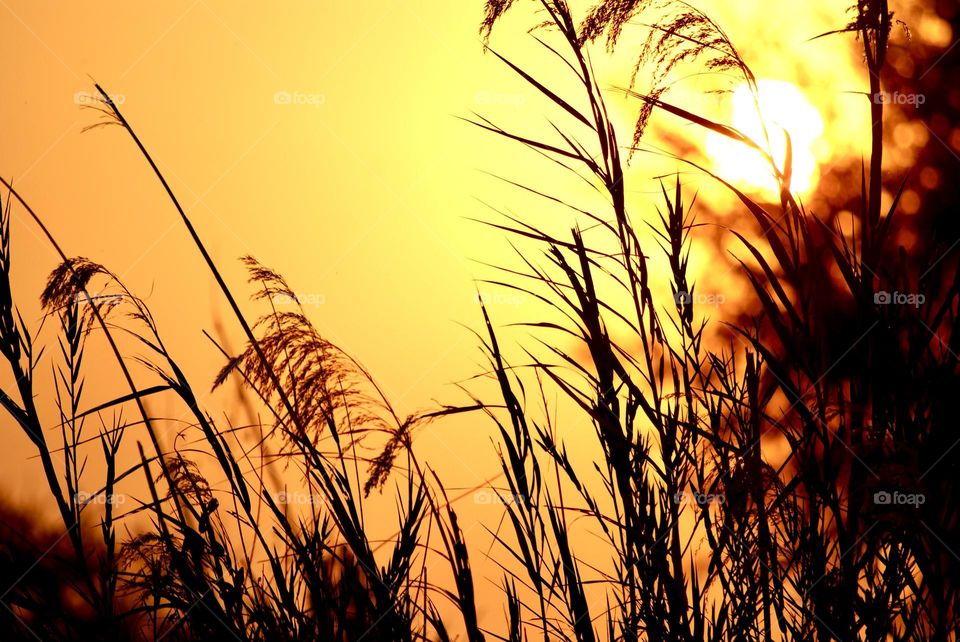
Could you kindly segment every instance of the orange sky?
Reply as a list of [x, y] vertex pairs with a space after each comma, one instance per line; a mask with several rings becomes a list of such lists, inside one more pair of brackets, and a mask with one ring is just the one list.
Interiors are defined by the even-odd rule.
[[[322, 333], [368, 366], [402, 414], [440, 402], [465, 401], [451, 383], [476, 374], [481, 357], [475, 336], [462, 326], [481, 327], [474, 279], [493, 274], [480, 263], [508, 260], [505, 236], [468, 219], [494, 217], [482, 201], [523, 214], [529, 220], [566, 229], [571, 223], [550, 211], [521, 209], [532, 202], [482, 173], [487, 171], [523, 181], [550, 180], [547, 164], [456, 119], [476, 111], [506, 124], [546, 131], [543, 104], [491, 56], [484, 56], [478, 34], [482, 1], [384, 0], [368, 3], [282, 2], [269, 5], [211, 0], [76, 3], [0, 0], [0, 120], [3, 124], [0, 169], [45, 220], [66, 250], [104, 263], [147, 300], [170, 347], [203, 391], [222, 361], [200, 333], [227, 309], [158, 183], [125, 134], [116, 126], [80, 132], [98, 120], [95, 112], [80, 108], [95, 79], [106, 88], [154, 155], [238, 295], [249, 293], [237, 257], [249, 253], [285, 275], [295, 291], [306, 296], [307, 311]], [[758, 77], [794, 82], [821, 113], [829, 142], [821, 156], [860, 154], [852, 97], [841, 93], [866, 89], [852, 41], [841, 38], [805, 42], [845, 20], [836, 2], [780, 3], [772, 15], [769, 2], [703, 2], [703, 6], [739, 45]], [[481, 418], [433, 424], [420, 437], [420, 448], [453, 488], [477, 484], [497, 470], [490, 438], [490, 426]], [[14, 268], [21, 302], [34, 301], [55, 257], [15, 207]], [[534, 49], [526, 33], [531, 14], [520, 10], [501, 25], [492, 40], [498, 50], [536, 65], [548, 59]], [[27, 444], [14, 437], [0, 482], [26, 500], [37, 496], [33, 462], [23, 462]], [[539, 320], [531, 300], [480, 286], [498, 319]], [[645, 156], [632, 169], [632, 196], [639, 206], [649, 201], [654, 176], [677, 166]], [[620, 59], [605, 63], [598, 58], [601, 76], [616, 86], [628, 70]], [[950, 38], [931, 17], [915, 28], [935, 39]], [[631, 104], [614, 97], [628, 136]], [[704, 108], [724, 117], [723, 103], [703, 101]], [[90, 387], [88, 403], [103, 401], [106, 391]], [[39, 323], [39, 309], [24, 309], [24, 317]], [[226, 318], [230, 336], [238, 346], [240, 333]], [[665, 121], [659, 126], [689, 135], [687, 130]], [[3, 434], [14, 434], [4, 417]]]

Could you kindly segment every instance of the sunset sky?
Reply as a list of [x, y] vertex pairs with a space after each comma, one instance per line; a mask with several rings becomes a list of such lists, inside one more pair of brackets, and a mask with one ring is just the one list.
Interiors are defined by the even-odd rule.
[[[117, 127], [86, 128], [99, 122], [99, 113], [87, 108], [96, 81], [107, 90], [156, 159], [238, 296], [249, 292], [238, 258], [248, 253], [284, 275], [323, 334], [364, 363], [402, 413], [466, 399], [453, 384], [477, 374], [482, 366], [475, 330], [481, 327], [477, 289], [498, 321], [538, 319], [534, 301], [475, 281], [496, 274], [484, 264], [516, 262], [503, 233], [472, 220], [499, 220], [492, 208], [516, 211], [528, 200], [487, 173], [534, 185], [557, 176], [545, 161], [462, 121], [478, 113], [506, 126], [548, 131], [545, 104], [484, 49], [478, 30], [483, 3], [442, 0], [382, 0], [370, 3], [278, 2], [265, 15], [255, 4], [210, 0], [74, 3], [0, 0], [1, 170], [42, 217], [69, 254], [84, 255], [108, 266], [149, 303], [170, 346], [197, 381], [211, 381], [223, 359], [200, 333], [222, 320], [228, 340], [237, 348], [241, 335], [159, 184], [124, 132]], [[787, 125], [797, 112], [812, 185], [832, 164], [864, 153], [864, 79], [853, 38], [808, 39], [840, 26], [836, 2], [777, 4], [755, 1], [704, 3], [703, 7], [726, 30], [761, 80], [788, 83], [797, 97], [775, 121]], [[453, 489], [477, 485], [496, 471], [495, 458], [464, 455], [492, 449], [487, 421], [467, 417], [432, 425], [419, 436], [418, 448], [446, 466], [438, 469]], [[34, 300], [57, 259], [31, 222], [14, 206], [15, 277], [21, 300]], [[564, 77], [526, 33], [531, 13], [525, 9], [509, 17], [494, 33], [490, 45], [514, 59], [538, 62], [550, 78]], [[668, 158], [642, 153], [634, 157], [629, 196], [639, 209], [653, 201], [659, 175], [685, 169]], [[705, 158], [719, 167], [738, 163], [738, 150], [718, 149], [701, 134], [658, 115], [653, 142], [684, 140], [711, 151]], [[0, 481], [25, 501], [40, 492], [30, 474], [37, 462], [10, 455]], [[928, 12], [908, 6], [916, 39], [945, 48], [953, 39], [948, 25]], [[629, 79], [629, 52], [607, 61], [598, 46], [595, 62], [611, 89]], [[677, 88], [678, 97], [725, 85], [735, 93], [737, 82], [704, 76]], [[699, 97], [701, 107], [718, 119], [736, 118], [730, 97]], [[627, 143], [637, 104], [610, 92]], [[566, 231], [573, 220], [540, 208], [531, 219]], [[101, 381], [90, 385], [90, 404], [118, 391]], [[906, 150], [924, 134], [910, 130], [899, 137]], [[702, 177], [685, 175], [691, 186], [710, 192]], [[40, 324], [39, 307], [24, 310], [25, 319]], [[8, 447], [27, 451], [19, 436]]]
[[[571, 377], [595, 364], [594, 344], [544, 329], [559, 313], [532, 295], [490, 281], [526, 285], [517, 273], [544, 262], [541, 244], [497, 228], [513, 218], [564, 241], [578, 227], [597, 257], [637, 257], [627, 236], [606, 235], [584, 212], [610, 218], [609, 193], [593, 175], [581, 181], [545, 155], [476, 126], [480, 120], [536, 140], [562, 141], [558, 132], [584, 133], [579, 124], [484, 47], [517, 62], [580, 110], [588, 103], [572, 71], [532, 37], [558, 38], [556, 32], [531, 32], [537, 3], [517, 1], [484, 41], [482, 0], [377, 0], [373, 2], [185, 0], [163, 2], [0, 0], [0, 173], [36, 211], [67, 254], [103, 263], [147, 304], [172, 355], [183, 367], [220, 431], [251, 418], [238, 400], [239, 376], [211, 390], [225, 359], [204, 331], [235, 355], [246, 338], [160, 182], [123, 127], [104, 118], [94, 84], [100, 84], [153, 156], [251, 322], [268, 311], [239, 260], [247, 254], [284, 276], [318, 331], [365, 367], [401, 417], [485, 398], [480, 391], [500, 393], [487, 378], [481, 301], [493, 319], [504, 352], [516, 365], [556, 344]], [[870, 158], [869, 82], [861, 44], [850, 34], [816, 37], [843, 28], [852, 17], [832, 0], [772, 4], [766, 0], [707, 0], [697, 6], [722, 27], [756, 77], [756, 101], [743, 77], [688, 62], [674, 69], [664, 100], [768, 142], [769, 154], [782, 166], [790, 140], [794, 191], [803, 207], [793, 209], [756, 151], [659, 110], [638, 149], [629, 148], [641, 102], [628, 91], [649, 92], [650, 69], [636, 62], [649, 25], [628, 24], [614, 52], [600, 39], [586, 49], [626, 158], [626, 209], [651, 267], [653, 299], [676, 316], [668, 264], [648, 223], [661, 220], [665, 184], [682, 181], [685, 201], [698, 200], [689, 272], [704, 300], [696, 312], [712, 318], [704, 343], [733, 362], [749, 381], [754, 355], [769, 369], [769, 353], [750, 344], [730, 331], [768, 303], [751, 288], [743, 265], [776, 253], [772, 243], [748, 257], [734, 229], [758, 239], [760, 226], [710, 172], [761, 202], [811, 224], [830, 222], [834, 236], [868, 248], [858, 220], [861, 161]], [[943, 204], [923, 197], [956, 180], [960, 127], [942, 115], [960, 109], [960, 88], [943, 86], [933, 117], [921, 113], [923, 93], [893, 94], [885, 116], [884, 187], [878, 210], [886, 212], [901, 177], [908, 178], [889, 247], [871, 248], [923, 262], [944, 230]], [[486, 556], [504, 522], [504, 506], [477, 491], [501, 475], [496, 424], [480, 411], [416, 425], [412, 448], [455, 503], [473, 558], [484, 622], [502, 623], [501, 560]], [[809, 294], [809, 348], [828, 365], [811, 390], [854, 348], [863, 301], [834, 245], [810, 237], [776, 304]], [[59, 257], [19, 204], [11, 204], [14, 302], [45, 353], [37, 368], [40, 412], [54, 443], [60, 444], [53, 365], [59, 359], [56, 320], [42, 311], [38, 297]], [[890, 2], [911, 29], [894, 28], [883, 87], [925, 87], [960, 49], [949, 22], [937, 16], [933, 2]], [[531, 422], [555, 422], [575, 468], [602, 476], [602, 416], [557, 385], [545, 392], [525, 387]], [[58, 521], [34, 445], [4, 412], [0, 495], [41, 520]], [[183, 402], [164, 392], [147, 400], [167, 447], [214, 460]], [[91, 334], [82, 407], [90, 408], [128, 392], [98, 330]], [[610, 272], [597, 278], [603, 329], [618, 358], [648, 341], [645, 332], [624, 332], [617, 309], [632, 296]], [[672, 401], [699, 384], [672, 371], [611, 384], [599, 396], [629, 396], [645, 384]], [[679, 323], [664, 323], [656, 358], [666, 354], [710, 380], [700, 369], [699, 342]], [[765, 404], [795, 412], [786, 384], [763, 381], [749, 395], [751, 428], [770, 421]], [[370, 499], [373, 543], [396, 531], [396, 487]], [[643, 451], [655, 432], [641, 405], [624, 404], [630, 448]], [[771, 471], [798, 452], [783, 431], [755, 441]], [[141, 389], [157, 383], [157, 375], [135, 359], [147, 350], [127, 335], [122, 348]], [[674, 428], [719, 417], [677, 401]], [[591, 562], [605, 555], [586, 527], [571, 538]], [[140, 461], [135, 441], [147, 441], [139, 426], [120, 454], [123, 469]], [[710, 463], [722, 477], [748, 467], [742, 454]], [[942, 337], [916, 309], [921, 348]], [[299, 472], [293, 456], [269, 470], [285, 483]], [[99, 479], [105, 466], [92, 438], [89, 478]], [[226, 430], [240, 449], [256, 450], [254, 436]], [[155, 516], [145, 511], [117, 528], [126, 534]], [[86, 437], [120, 417], [88, 417]], [[623, 466], [641, 469], [658, 458], [645, 452]], [[15, 390], [9, 368], [1, 368], [0, 389]], [[578, 18], [595, 2], [570, 1]], [[803, 272], [822, 253], [826, 270]], [[529, 379], [554, 373], [547, 367], [523, 372]], [[860, 414], [863, 434], [880, 428]], [[824, 288], [803, 288], [815, 272]], [[684, 349], [664, 348], [680, 336]], [[219, 504], [204, 504], [204, 520]], [[732, 387], [716, 398], [737, 397]]]

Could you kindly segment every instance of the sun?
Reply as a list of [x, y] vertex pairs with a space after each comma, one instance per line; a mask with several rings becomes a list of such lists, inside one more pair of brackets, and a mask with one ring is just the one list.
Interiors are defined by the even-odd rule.
[[[817, 151], [822, 148], [823, 121], [819, 112], [796, 85], [782, 80], [758, 80], [756, 101], [745, 83], [733, 90], [730, 104], [732, 110], [730, 122], [734, 127], [766, 148], [762, 122], [766, 124], [770, 151], [778, 166], [783, 167], [786, 145], [784, 130], [789, 133], [792, 148], [793, 162], [792, 189], [801, 194], [809, 191], [815, 184], [818, 174]], [[717, 133], [709, 132], [706, 141], [706, 150], [718, 175], [742, 188], [757, 190], [775, 189], [776, 184], [770, 167], [758, 152]]]

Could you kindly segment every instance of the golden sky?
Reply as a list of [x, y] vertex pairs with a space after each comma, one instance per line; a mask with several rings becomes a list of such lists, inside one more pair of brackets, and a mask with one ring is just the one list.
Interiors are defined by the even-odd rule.
[[[481, 0], [380, 0], [368, 3], [296, 2], [259, 3], [206, 0], [78, 3], [0, 0], [1, 171], [40, 214], [69, 254], [86, 256], [108, 266], [149, 303], [171, 350], [203, 391], [223, 361], [200, 332], [222, 318], [235, 348], [240, 337], [211, 278], [154, 176], [120, 127], [84, 128], [99, 121], [96, 111], [84, 109], [96, 80], [107, 89], [159, 164], [238, 296], [250, 292], [237, 258], [248, 253], [285, 275], [321, 332], [368, 367], [403, 415], [439, 402], [464, 402], [454, 383], [477, 373], [482, 362], [476, 338], [466, 327], [480, 326], [478, 287], [498, 320], [539, 320], [531, 299], [478, 285], [474, 279], [493, 275], [483, 264], [511, 261], [505, 235], [470, 219], [494, 220], [493, 208], [508, 208], [536, 223], [568, 230], [572, 221], [540, 207], [484, 172], [535, 184], [558, 177], [542, 160], [457, 119], [478, 112], [508, 126], [548, 131], [543, 103], [483, 48], [478, 34]], [[810, 144], [819, 170], [837, 159], [860, 155], [864, 107], [852, 93], [867, 88], [852, 39], [807, 40], [845, 21], [836, 2], [771, 3], [739, 0], [701, 5], [723, 26], [761, 79], [792, 83], [819, 117], [822, 131]], [[419, 447], [452, 488], [475, 486], [497, 471], [488, 423], [479, 417], [433, 424], [418, 437]], [[40, 312], [25, 302], [35, 300], [56, 257], [15, 206], [14, 269], [25, 318], [39, 325]], [[519, 10], [496, 30], [491, 44], [504, 54], [539, 66], [550, 60], [528, 38], [531, 13]], [[630, 194], [639, 210], [651, 201], [657, 174], [678, 170], [676, 163], [639, 154], [631, 171]], [[8, 454], [0, 483], [24, 499], [36, 496], [35, 461]], [[610, 86], [622, 85], [629, 72], [628, 56], [605, 61], [597, 50], [597, 64]], [[914, 29], [932, 41], [950, 40], [950, 31], [923, 12]], [[634, 103], [612, 96], [611, 103], [622, 117], [627, 142]], [[688, 129], [664, 119], [655, 132], [703, 141]], [[702, 107], [719, 118], [731, 118], [729, 102], [703, 98]], [[680, 96], [711, 87], [716, 79], [701, 78], [679, 88]], [[89, 404], [108, 399], [109, 389], [90, 386]], [[546, 78], [560, 78], [558, 69], [546, 66]], [[27, 453], [26, 440], [7, 451]]]

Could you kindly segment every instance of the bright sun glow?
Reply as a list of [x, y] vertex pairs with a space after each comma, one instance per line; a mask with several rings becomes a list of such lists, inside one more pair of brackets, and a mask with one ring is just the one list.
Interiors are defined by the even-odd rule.
[[[795, 85], [781, 80], [759, 80], [758, 85], [758, 102], [770, 139], [769, 149], [778, 165], [783, 166], [786, 144], [783, 129], [790, 133], [793, 155], [793, 170], [792, 187], [795, 192], [807, 192], [815, 183], [818, 171], [816, 150], [825, 125], [818, 111]], [[719, 134], [709, 132], [706, 142], [707, 152], [720, 176], [743, 187], [761, 189], [774, 187], [775, 183], [769, 167], [760, 154]], [[756, 104], [747, 86], [742, 84], [733, 92], [731, 102], [731, 125], [764, 146], [764, 135]]]

